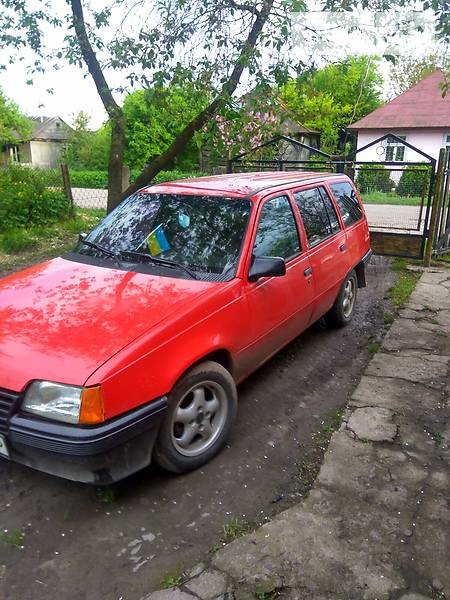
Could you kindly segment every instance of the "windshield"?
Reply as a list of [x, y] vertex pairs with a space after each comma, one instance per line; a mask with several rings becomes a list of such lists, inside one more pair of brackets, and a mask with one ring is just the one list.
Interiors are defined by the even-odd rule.
[[201, 195], [137, 193], [124, 201], [101, 222], [76, 248], [76, 253], [113, 261], [115, 256], [128, 266], [132, 263], [144, 263], [150, 269], [164, 270], [164, 275], [215, 281], [225, 281], [234, 277], [251, 208], [251, 202], [247, 199]]

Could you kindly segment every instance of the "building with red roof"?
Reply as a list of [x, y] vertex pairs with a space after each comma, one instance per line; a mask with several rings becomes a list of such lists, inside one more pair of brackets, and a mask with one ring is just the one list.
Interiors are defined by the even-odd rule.
[[[443, 97], [441, 85], [445, 79], [442, 70], [436, 70], [408, 90], [348, 127], [349, 131], [358, 134], [357, 147], [361, 148], [388, 133], [392, 133], [416, 147], [426, 154], [437, 160], [440, 148], [445, 146], [450, 148], [450, 93]], [[425, 160], [423, 156], [415, 152], [397, 140], [388, 140], [379, 145], [377, 144], [357, 154], [359, 160], [378, 161], [383, 160], [395, 162], [416, 162]]]

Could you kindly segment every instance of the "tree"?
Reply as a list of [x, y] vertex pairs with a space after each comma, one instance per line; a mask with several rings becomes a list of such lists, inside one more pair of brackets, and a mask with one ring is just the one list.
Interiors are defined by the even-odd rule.
[[17, 104], [6, 97], [0, 87], [0, 147], [7, 144], [14, 144], [21, 140], [27, 139], [31, 133], [32, 125], [31, 120], [22, 114]]
[[390, 94], [392, 98], [399, 95], [418, 83], [424, 78], [437, 69], [444, 66], [443, 61], [440, 60], [437, 54], [431, 54], [420, 58], [416, 58], [407, 56], [398, 58], [391, 66], [389, 75], [390, 81]]
[[85, 113], [81, 112], [75, 117], [66, 152], [66, 161], [70, 167], [78, 169], [107, 170], [110, 140], [111, 134], [108, 122], [96, 131], [89, 130], [90, 117]]
[[332, 153], [338, 151], [341, 131], [376, 108], [381, 104], [381, 92], [382, 78], [378, 71], [379, 58], [366, 56], [349, 56], [341, 61], [327, 65], [320, 69], [312, 70], [301, 75], [298, 79], [289, 81], [281, 90], [281, 95], [290, 109], [304, 125], [320, 131], [322, 148]]
[[[115, 206], [121, 197], [121, 175], [125, 146], [125, 120], [123, 111], [106, 79], [107, 69], [121, 70], [131, 85], [139, 81], [147, 87], [156, 83], [179, 83], [190, 81], [208, 90], [212, 101], [198, 112], [162, 153], [149, 163], [126, 193], [131, 192], [148, 183], [160, 170], [167, 168], [200, 130], [229, 102], [239, 85], [243, 73], [246, 69], [254, 82], [273, 81], [279, 84], [289, 68], [296, 69], [291, 63], [288, 50], [292, 40], [290, 25], [293, 11], [301, 15], [309, 10], [305, 0], [258, 0], [251, 2], [232, 0], [141, 0], [130, 3], [125, 0], [113, 0], [99, 10], [78, 0], [68, 0], [67, 5], [51, 0], [37, 0], [33, 4], [17, 0], [0, 0], [0, 65], [23, 59], [22, 50], [34, 52], [32, 71], [40, 71], [49, 59], [59, 67], [63, 61], [87, 67], [109, 117], [111, 128], [111, 141], [108, 170], [108, 208]], [[448, 19], [447, 0], [422, 0], [423, 9], [434, 11], [437, 35], [446, 43], [450, 38], [450, 25]], [[321, 8], [348, 13], [371, 4], [364, 0], [321, 0]], [[407, 0], [384, 0], [383, 9], [407, 6]], [[134, 19], [134, 27], [126, 27], [131, 14]], [[57, 40], [58, 48], [50, 48], [52, 40]]]
[[[148, 89], [138, 90], [127, 95], [123, 104], [123, 110], [125, 119], [126, 139], [125, 162], [132, 169], [141, 169], [164, 151], [196, 114], [208, 105], [208, 93], [203, 89], [198, 90], [191, 84], [180, 85], [154, 86]], [[195, 170], [198, 166], [198, 147], [192, 139], [176, 158], [175, 166], [182, 170]]]

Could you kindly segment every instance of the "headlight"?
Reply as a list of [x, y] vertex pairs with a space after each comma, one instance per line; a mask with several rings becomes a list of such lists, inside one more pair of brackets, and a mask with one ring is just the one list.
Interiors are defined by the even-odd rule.
[[83, 389], [84, 388], [43, 381], [35, 381], [29, 386], [22, 404], [22, 409], [27, 412], [31, 413], [51, 419], [74, 424], [79, 424]]

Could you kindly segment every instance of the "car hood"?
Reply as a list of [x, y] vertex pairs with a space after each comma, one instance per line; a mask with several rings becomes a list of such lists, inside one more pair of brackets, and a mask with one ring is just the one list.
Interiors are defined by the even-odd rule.
[[82, 385], [95, 370], [122, 348], [147, 331], [194, 301], [214, 285], [208, 282], [164, 277], [91, 265], [58, 258], [31, 268], [0, 280], [0, 388], [21, 391], [33, 378]]

